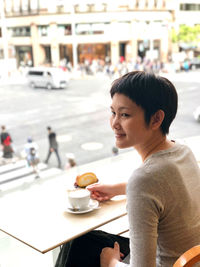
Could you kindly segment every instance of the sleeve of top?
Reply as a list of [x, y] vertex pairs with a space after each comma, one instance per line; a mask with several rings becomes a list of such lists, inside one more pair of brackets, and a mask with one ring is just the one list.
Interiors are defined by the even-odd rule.
[[157, 230], [160, 213], [162, 210], [162, 206], [159, 195], [161, 190], [159, 188], [159, 184], [148, 174], [144, 173], [144, 171], [136, 170], [133, 175], [130, 179], [127, 185], [127, 208], [129, 221], [130, 233], [130, 267], [155, 267], [156, 265], [157, 234]]

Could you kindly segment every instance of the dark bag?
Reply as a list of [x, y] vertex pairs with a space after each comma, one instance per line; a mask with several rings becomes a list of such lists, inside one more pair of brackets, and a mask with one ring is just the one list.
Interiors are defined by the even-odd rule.
[[129, 244], [129, 239], [124, 237], [107, 233], [103, 231], [96, 230], [90, 232], [71, 241], [70, 241], [63, 245], [56, 262], [55, 267], [100, 267], [100, 253], [104, 247], [113, 247], [116, 240], [120, 246], [120, 251], [126, 256], [130, 253]]

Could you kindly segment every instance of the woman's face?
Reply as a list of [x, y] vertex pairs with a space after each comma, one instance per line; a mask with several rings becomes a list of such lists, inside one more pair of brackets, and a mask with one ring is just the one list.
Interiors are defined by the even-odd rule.
[[115, 134], [116, 142], [116, 146], [119, 148], [124, 148], [141, 146], [145, 145], [148, 141], [150, 136], [150, 130], [145, 121], [144, 117], [144, 113], [143, 109], [130, 99], [122, 94], [117, 93], [112, 97], [111, 114], [110, 123], [113, 130]]

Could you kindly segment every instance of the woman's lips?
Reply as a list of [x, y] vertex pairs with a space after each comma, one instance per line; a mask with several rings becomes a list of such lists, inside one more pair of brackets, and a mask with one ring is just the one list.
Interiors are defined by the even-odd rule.
[[120, 138], [125, 137], [125, 134], [115, 134], [115, 136], [117, 139]]

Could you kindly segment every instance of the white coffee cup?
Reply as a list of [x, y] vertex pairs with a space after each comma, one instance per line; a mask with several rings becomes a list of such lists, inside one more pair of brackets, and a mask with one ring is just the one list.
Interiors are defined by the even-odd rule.
[[83, 210], [88, 208], [90, 199], [90, 192], [86, 189], [76, 189], [72, 190], [68, 190], [68, 201], [73, 210]]

